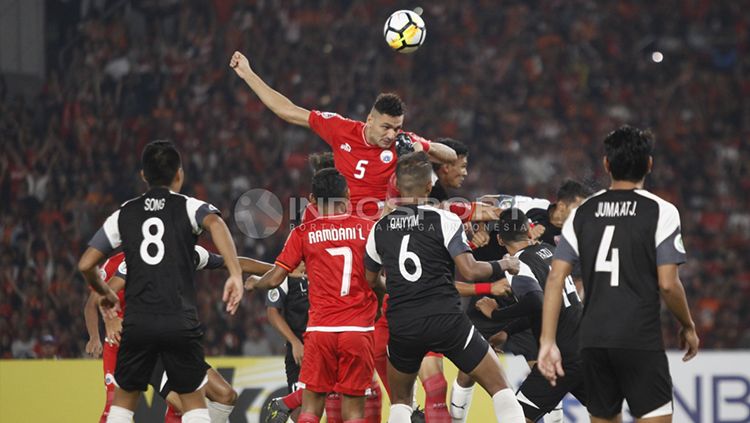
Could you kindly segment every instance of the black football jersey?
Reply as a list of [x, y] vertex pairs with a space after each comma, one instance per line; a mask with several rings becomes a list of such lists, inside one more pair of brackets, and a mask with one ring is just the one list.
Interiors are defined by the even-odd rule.
[[296, 336], [301, 339], [307, 327], [309, 305], [308, 292], [308, 281], [306, 277], [287, 277], [279, 287], [269, 290], [266, 299], [266, 306], [277, 308], [282, 310], [282, 315], [289, 326]]
[[624, 348], [648, 350], [662, 350], [663, 344], [660, 321], [660, 298], [657, 273], [657, 266], [665, 264], [677, 264], [685, 262], [685, 250], [682, 242], [679, 213], [674, 205], [645, 190], [603, 190], [588, 199], [573, 212], [564, 225], [555, 258], [571, 262], [580, 261], [585, 292], [584, 309], [580, 332], [582, 347]]
[[430, 206], [404, 205], [381, 218], [373, 227], [368, 238], [365, 263], [368, 269], [374, 271], [384, 268], [386, 279], [386, 288], [389, 295], [387, 311], [387, 317], [390, 324], [438, 314], [461, 314], [459, 295], [454, 284], [454, 266], [453, 257], [471, 251], [460, 219], [453, 213]]
[[105, 221], [103, 226], [88, 244], [106, 254], [122, 245], [128, 269], [128, 281], [125, 288], [126, 314], [144, 312], [159, 314], [184, 314], [197, 320], [194, 280], [195, 264], [195, 248], [197, 237], [203, 230], [201, 226], [204, 218], [210, 213], [220, 213], [214, 206], [191, 197], [172, 192], [167, 187], [155, 187], [142, 195], [125, 203]]
[[[511, 285], [514, 295], [519, 298], [531, 291], [543, 291], [545, 287], [555, 249], [551, 244], [541, 243], [524, 248], [515, 254], [519, 259], [521, 263], [518, 275], [512, 275], [506, 272], [506, 276]], [[579, 325], [582, 313], [582, 304], [572, 278], [568, 276], [565, 282], [556, 338], [559, 349], [566, 358], [577, 356], [579, 349]], [[531, 328], [537, 341], [541, 334], [541, 323], [542, 317], [541, 312], [533, 316], [528, 316], [531, 323]]]

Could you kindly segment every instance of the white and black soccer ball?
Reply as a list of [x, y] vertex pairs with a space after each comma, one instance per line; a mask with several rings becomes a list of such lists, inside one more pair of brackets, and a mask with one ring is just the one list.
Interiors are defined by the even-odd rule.
[[426, 36], [426, 29], [424, 21], [418, 14], [410, 10], [399, 10], [390, 15], [385, 24], [384, 29], [384, 36], [386, 41], [391, 48], [400, 53], [410, 53], [418, 49], [424, 43]]

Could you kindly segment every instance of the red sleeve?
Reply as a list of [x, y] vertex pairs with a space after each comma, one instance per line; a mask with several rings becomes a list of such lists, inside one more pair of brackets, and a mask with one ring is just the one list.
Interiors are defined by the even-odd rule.
[[342, 139], [337, 135], [353, 122], [335, 113], [312, 110], [309, 115], [308, 121], [310, 128], [328, 144], [335, 149], [340, 143]]
[[284, 246], [282, 251], [275, 261], [275, 264], [283, 268], [289, 272], [292, 272], [299, 265], [303, 258], [303, 252], [302, 237], [298, 228], [295, 228], [290, 234]]
[[412, 132], [405, 132], [410, 138], [413, 142], [419, 142], [422, 146], [424, 152], [428, 152], [430, 148], [431, 141]]
[[462, 202], [453, 202], [449, 204], [449, 210], [455, 214], [460, 218], [463, 223], [469, 222], [473, 216], [475, 205], [474, 203]]

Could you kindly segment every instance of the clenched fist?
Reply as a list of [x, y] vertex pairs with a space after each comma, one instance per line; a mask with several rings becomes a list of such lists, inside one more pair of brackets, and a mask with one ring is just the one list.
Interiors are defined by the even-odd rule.
[[231, 58], [230, 63], [230, 67], [233, 68], [237, 75], [244, 79], [252, 75], [252, 71], [250, 67], [248, 59], [244, 55], [238, 51], [235, 51]]

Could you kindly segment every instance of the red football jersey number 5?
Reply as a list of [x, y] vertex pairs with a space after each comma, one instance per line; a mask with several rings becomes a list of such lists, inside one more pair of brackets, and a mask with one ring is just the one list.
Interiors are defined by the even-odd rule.
[[355, 178], [359, 179], [363, 179], [366, 170], [364, 165], [368, 164], [368, 160], [361, 160], [357, 162], [356, 167], [357, 172], [353, 175]]

